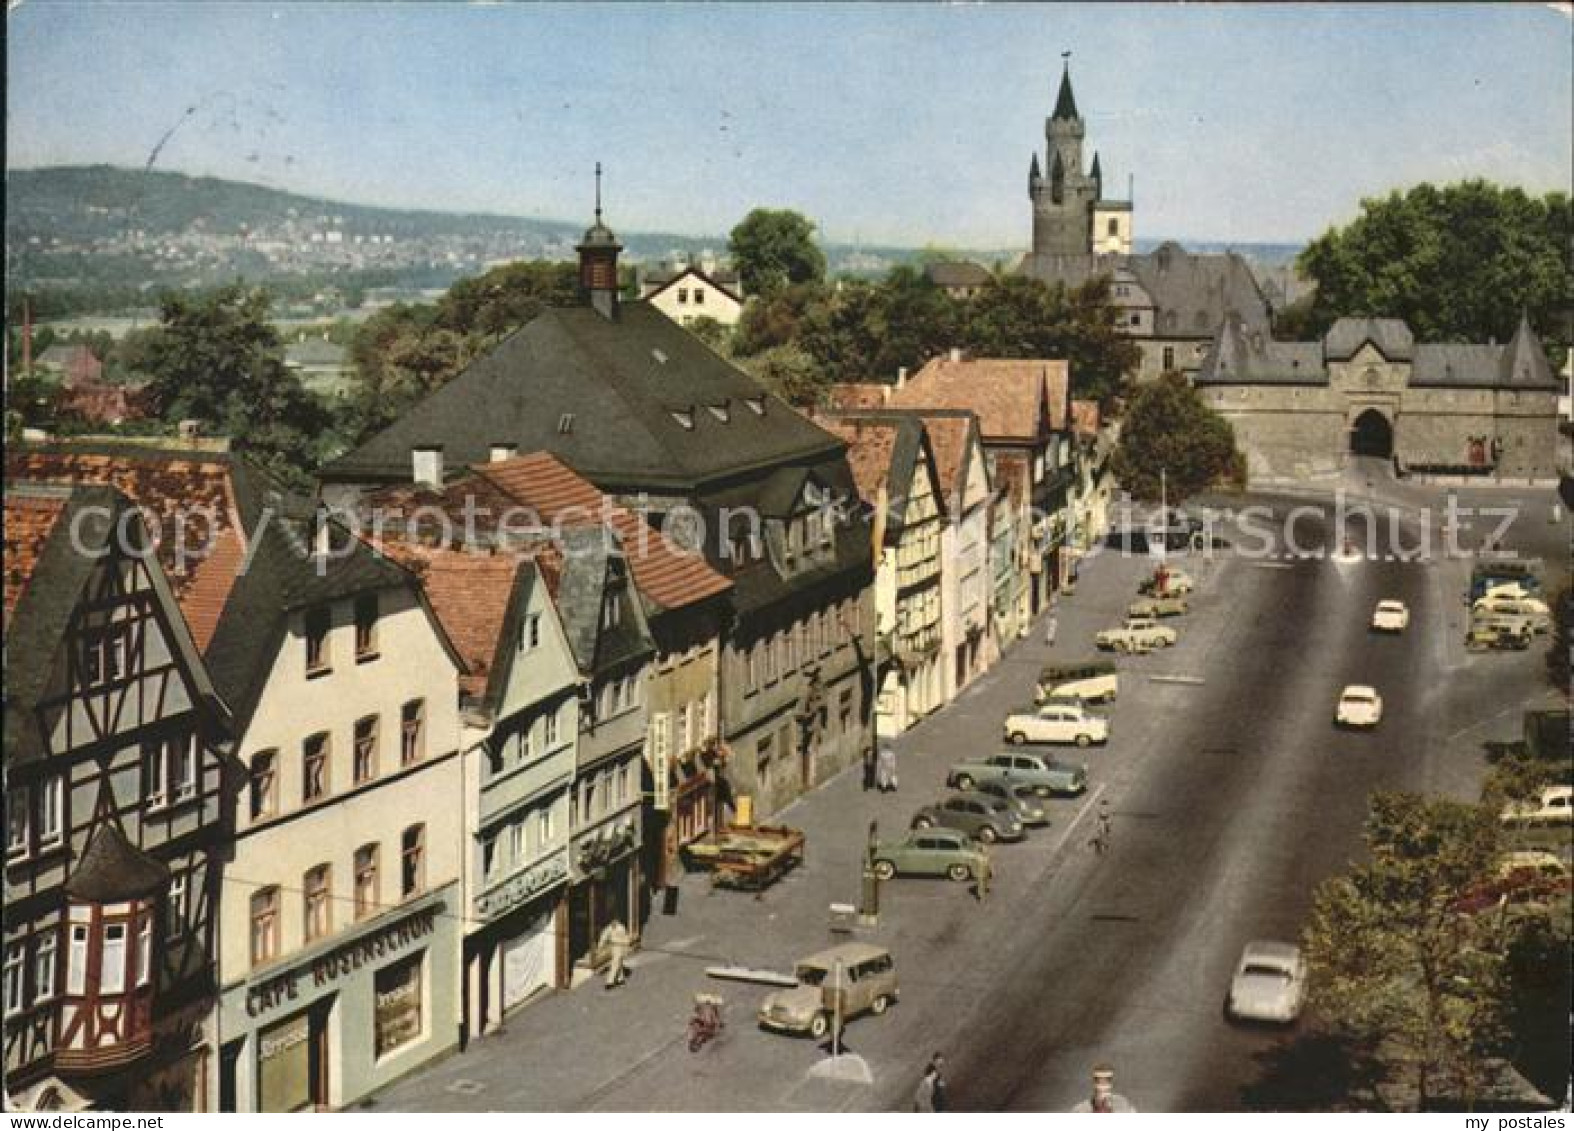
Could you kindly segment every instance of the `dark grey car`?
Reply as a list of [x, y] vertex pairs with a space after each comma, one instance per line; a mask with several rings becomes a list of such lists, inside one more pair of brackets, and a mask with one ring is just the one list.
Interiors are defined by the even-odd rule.
[[941, 826], [960, 830], [984, 843], [1021, 840], [1026, 834], [1020, 819], [1006, 803], [990, 795], [974, 791], [966, 791], [953, 794], [920, 809], [913, 819], [912, 828]]

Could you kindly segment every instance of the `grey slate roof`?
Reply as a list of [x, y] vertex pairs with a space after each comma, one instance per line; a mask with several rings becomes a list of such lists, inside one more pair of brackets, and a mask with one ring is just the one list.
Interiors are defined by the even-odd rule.
[[1323, 357], [1323, 344], [1319, 342], [1280, 342], [1259, 331], [1246, 332], [1237, 318], [1224, 323], [1194, 378], [1197, 384], [1249, 384], [1324, 385], [1328, 376]]
[[133, 846], [114, 821], [104, 821], [98, 825], [64, 887], [67, 895], [73, 899], [99, 904], [115, 903], [143, 898], [161, 891], [169, 880], [169, 869], [165, 864]]
[[1409, 360], [1414, 356], [1415, 346], [1413, 335], [1406, 323], [1401, 319], [1348, 317], [1337, 320], [1330, 328], [1324, 339], [1325, 352], [1328, 359], [1339, 361], [1346, 360], [1353, 356], [1369, 341], [1382, 355], [1390, 361]]
[[[838, 453], [843, 446], [676, 324], [642, 302], [624, 302], [617, 319], [609, 321], [588, 307], [551, 309], [530, 322], [382, 432], [324, 469], [327, 482], [393, 482], [410, 478], [412, 447], [439, 444], [449, 466], [485, 462], [492, 442], [510, 440], [522, 451], [549, 451], [604, 489], [642, 487], [682, 489], [783, 461]], [[706, 410], [710, 405], [723, 409], [725, 422]]]
[[1069, 65], [1063, 69], [1063, 73], [1052, 118], [1058, 120], [1074, 119], [1079, 117], [1069, 76]]
[[1155, 338], [1210, 338], [1224, 320], [1232, 315], [1240, 319], [1246, 330], [1270, 330], [1267, 305], [1245, 260], [1233, 252], [1213, 254], [1191, 254], [1175, 242], [1166, 242], [1149, 254], [1127, 257], [1125, 263], [1155, 302]]

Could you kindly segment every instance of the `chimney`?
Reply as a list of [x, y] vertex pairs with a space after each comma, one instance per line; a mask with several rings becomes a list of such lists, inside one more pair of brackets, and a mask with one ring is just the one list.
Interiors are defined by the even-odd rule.
[[517, 445], [510, 442], [494, 442], [490, 445], [489, 457], [490, 462], [495, 463], [506, 461], [514, 458], [517, 453]]
[[904, 388], [908, 377], [908, 367], [904, 366], [898, 368], [897, 378], [895, 387], [899, 390]]
[[963, 359], [963, 352], [960, 348], [952, 347], [949, 352], [949, 358], [952, 363], [960, 363]]
[[443, 449], [441, 445], [429, 445], [412, 448], [412, 479], [415, 484], [441, 488], [444, 472]]
[[188, 443], [195, 443], [200, 434], [200, 421], [195, 419], [182, 419], [177, 426], [177, 433], [181, 441]]

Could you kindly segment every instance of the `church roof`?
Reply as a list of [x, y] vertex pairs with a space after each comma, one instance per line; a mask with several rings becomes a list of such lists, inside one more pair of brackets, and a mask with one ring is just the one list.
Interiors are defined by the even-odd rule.
[[1269, 317], [1266, 303], [1245, 260], [1234, 252], [1192, 254], [1171, 240], [1148, 254], [1128, 257], [1126, 263], [1153, 300], [1155, 311], [1154, 337], [1162, 338], [1210, 338], [1225, 319], [1238, 316], [1247, 330], [1269, 331]]
[[624, 302], [616, 319], [607, 319], [589, 307], [550, 309], [510, 336], [369, 441], [323, 469], [326, 481], [408, 480], [412, 448], [441, 444], [449, 466], [485, 462], [494, 441], [509, 440], [521, 451], [550, 451], [585, 477], [600, 484], [681, 489], [790, 460], [837, 455], [840, 443], [645, 302]]
[[1069, 64], [1064, 69], [1053, 114], [1053, 120], [1070, 120], [1079, 118], [1069, 74]]

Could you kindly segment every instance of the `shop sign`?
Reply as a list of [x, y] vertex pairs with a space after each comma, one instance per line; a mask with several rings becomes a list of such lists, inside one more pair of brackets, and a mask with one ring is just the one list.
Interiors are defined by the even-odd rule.
[[566, 851], [560, 851], [551, 857], [536, 864], [477, 897], [476, 904], [478, 913], [485, 916], [496, 916], [508, 911], [534, 897], [553, 884], [565, 880], [568, 874], [568, 863]]
[[255, 1018], [280, 1005], [296, 1001], [303, 991], [324, 987], [410, 945], [433, 932], [439, 908], [434, 905], [400, 922], [366, 935], [311, 961], [307, 966], [289, 971], [248, 990], [245, 1007], [248, 1015]]

